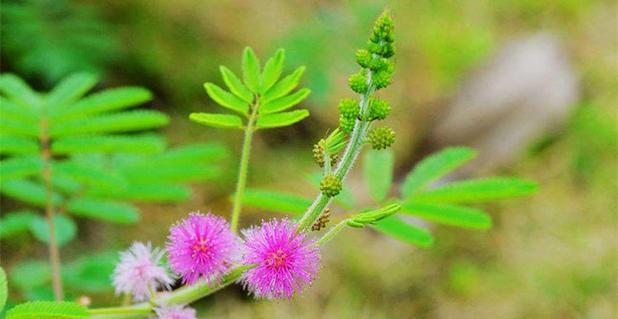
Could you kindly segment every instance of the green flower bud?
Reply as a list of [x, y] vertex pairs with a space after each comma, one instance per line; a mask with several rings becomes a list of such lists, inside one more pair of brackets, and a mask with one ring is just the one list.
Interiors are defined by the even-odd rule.
[[350, 99], [342, 99], [340, 102], [339, 107], [340, 115], [347, 118], [351, 118], [354, 119], [358, 117], [360, 112], [360, 108], [358, 103], [356, 100]]
[[339, 122], [339, 126], [341, 130], [342, 131], [349, 134], [350, 133], [351, 133], [353, 129], [355, 124], [356, 118], [350, 118], [342, 116], [340, 116]]
[[362, 94], [366, 93], [368, 89], [367, 78], [364, 72], [360, 72], [351, 75], [348, 81], [350, 87], [353, 91], [357, 93]]
[[369, 68], [374, 71], [386, 70], [394, 68], [392, 64], [388, 59], [379, 57], [371, 60], [369, 64]]
[[391, 43], [385, 42], [379, 42], [377, 43], [373, 41], [369, 41], [368, 45], [367, 45], [369, 52], [383, 57], [385, 58], [389, 58], [393, 56], [395, 52], [394, 47]]
[[375, 150], [386, 149], [394, 143], [395, 139], [395, 135], [394, 131], [390, 128], [386, 127], [376, 128], [370, 132], [368, 137], [373, 149]]
[[373, 76], [372, 80], [376, 88], [379, 89], [384, 88], [391, 84], [391, 81], [392, 71], [388, 70], [384, 70], [376, 72]]
[[[394, 24], [390, 15], [389, 11], [384, 11], [382, 15], [375, 22], [372, 34], [372, 39], [377, 39], [383, 41], [392, 42], [393, 38], [394, 28]], [[379, 42], [378, 40], [374, 42]]]
[[334, 175], [331, 174], [324, 177], [322, 179], [320, 183], [320, 189], [322, 193], [323, 194], [328, 197], [334, 197], [338, 195], [342, 189], [342, 184], [341, 180]]
[[[320, 167], [324, 167], [324, 154], [325, 150], [324, 150], [323, 146], [318, 143], [313, 146], [313, 150], [312, 151], [314, 160], [319, 166]], [[336, 162], [337, 158], [337, 154], [332, 154], [331, 153], [330, 158], [331, 165]]]
[[382, 120], [386, 118], [390, 113], [391, 109], [390, 105], [387, 101], [378, 99], [376, 98], [372, 98], [370, 102], [369, 111], [369, 116], [370, 120]]
[[369, 67], [372, 57], [370, 52], [366, 50], [362, 49], [360, 49], [355, 52], [357, 64], [358, 63], [361, 67], [365, 68]]

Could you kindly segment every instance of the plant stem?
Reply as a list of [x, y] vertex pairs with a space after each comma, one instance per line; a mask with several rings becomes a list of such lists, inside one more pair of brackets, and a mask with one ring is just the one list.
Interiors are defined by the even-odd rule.
[[246, 126], [241, 154], [239, 172], [236, 190], [233, 205], [231, 220], [231, 231], [236, 233], [238, 229], [238, 225], [240, 214], [242, 207], [243, 195], [246, 184], [252, 138], [254, 131], [254, 125], [256, 120], [259, 104], [256, 103], [253, 107]]
[[346, 225], [348, 221], [348, 219], [344, 219], [333, 227], [319, 239], [314, 243], [317, 245], [323, 245], [329, 241], [337, 235]]
[[41, 133], [40, 137], [41, 151], [41, 155], [43, 162], [43, 169], [42, 176], [44, 181], [46, 206], [45, 210], [49, 231], [49, 240], [48, 244], [49, 256], [49, 261], [51, 266], [52, 276], [52, 281], [54, 296], [57, 301], [63, 300], [63, 294], [61, 274], [61, 267], [59, 250], [56, 239], [54, 217], [53, 196], [51, 182], [51, 162], [50, 164], [51, 153], [49, 145], [48, 124], [47, 120], [43, 119], [41, 122]]

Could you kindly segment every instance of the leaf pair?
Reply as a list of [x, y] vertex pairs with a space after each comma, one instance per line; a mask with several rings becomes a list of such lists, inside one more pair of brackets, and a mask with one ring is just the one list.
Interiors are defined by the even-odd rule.
[[[277, 50], [276, 54], [267, 61], [261, 71], [260, 62], [251, 48], [247, 47], [243, 52], [242, 63], [242, 80], [226, 67], [221, 65], [220, 70], [223, 80], [229, 91], [209, 82], [205, 83], [204, 87], [208, 95], [218, 104], [243, 116], [251, 121], [255, 120], [255, 127], [263, 129], [288, 126], [298, 122], [307, 117], [310, 113], [306, 109], [283, 112], [303, 101], [310, 93], [309, 89], [304, 88], [290, 94], [298, 85], [300, 78], [304, 72], [304, 67], [299, 67], [291, 74], [280, 80], [284, 63], [285, 54], [283, 49]], [[207, 113], [192, 113], [189, 118], [199, 124], [221, 128], [243, 129], [245, 125], [250, 123], [244, 123], [241, 117], [231, 114]]]

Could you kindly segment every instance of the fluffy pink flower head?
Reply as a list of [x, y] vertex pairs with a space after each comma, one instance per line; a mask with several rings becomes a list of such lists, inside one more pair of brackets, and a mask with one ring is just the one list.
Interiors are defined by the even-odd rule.
[[159, 307], [154, 309], [157, 316], [151, 319], [197, 319], [195, 309], [189, 307], [179, 306], [170, 306], [168, 307]]
[[113, 274], [113, 283], [117, 294], [126, 293], [131, 294], [136, 301], [144, 301], [150, 299], [150, 293], [156, 291], [158, 288], [169, 289], [173, 281], [167, 269], [161, 264], [161, 260], [164, 253], [160, 248], [152, 248], [150, 243], [145, 244], [140, 242], [134, 242], [128, 250], [120, 253], [120, 261], [116, 267]]
[[318, 246], [313, 241], [306, 238], [305, 234], [296, 232], [297, 225], [284, 219], [265, 222], [259, 227], [254, 227], [243, 231], [245, 238], [245, 249], [244, 264], [255, 264], [256, 267], [246, 271], [242, 279], [245, 286], [258, 298], [291, 298], [295, 292], [300, 292], [305, 284], [309, 284], [314, 280], [319, 269], [320, 255]]
[[184, 283], [191, 285], [197, 281], [200, 276], [209, 281], [216, 280], [226, 273], [234, 262], [238, 261], [241, 247], [239, 238], [229, 230], [229, 225], [223, 218], [210, 214], [191, 213], [189, 217], [174, 226], [170, 230], [169, 241], [166, 248], [169, 256], [169, 262], [173, 271], [181, 275]]

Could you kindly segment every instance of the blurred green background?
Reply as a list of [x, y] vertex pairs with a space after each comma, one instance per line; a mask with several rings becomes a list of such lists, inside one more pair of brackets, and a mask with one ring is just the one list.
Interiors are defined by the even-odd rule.
[[[128, 85], [143, 86], [153, 91], [155, 99], [146, 106], [170, 114], [172, 122], [164, 131], [172, 146], [188, 142], [222, 141], [237, 155], [242, 136], [189, 123], [187, 113], [216, 109], [201, 87], [205, 81], [219, 82], [218, 65], [225, 64], [237, 72], [243, 46], [251, 45], [263, 60], [281, 46], [287, 50], [286, 69], [306, 64], [305, 86], [314, 91], [304, 105], [313, 112], [310, 118], [290, 128], [258, 134], [252, 157], [249, 185], [313, 196], [318, 191], [296, 177], [316, 171], [311, 158], [311, 145], [337, 122], [336, 104], [340, 98], [352, 96], [346, 84], [347, 75], [355, 71], [354, 50], [363, 46], [373, 21], [385, 6], [391, 8], [396, 27], [396, 70], [392, 85], [380, 96], [391, 101], [395, 115], [388, 121], [397, 133], [395, 179], [399, 181], [419, 157], [444, 145], [435, 142], [432, 127], [478, 70], [492, 67], [492, 58], [508, 43], [543, 31], [558, 39], [578, 82], [578, 98], [568, 102], [568, 116], [555, 128], [538, 134], [504, 164], [490, 169], [493, 174], [516, 175], [540, 182], [540, 192], [531, 198], [506, 201], [486, 207], [495, 219], [494, 229], [479, 232], [442, 226], [433, 228], [437, 243], [427, 250], [409, 246], [368, 231], [347, 231], [324, 249], [321, 278], [301, 296], [290, 301], [262, 302], [246, 297], [237, 285], [199, 303], [200, 318], [615, 318], [618, 312], [618, 89], [618, 4], [614, 1], [540, 0], [329, 1], [255, 1], [139, 0], [131, 1], [2, 1], [1, 71], [19, 74], [38, 90], [48, 90], [63, 77], [75, 71], [95, 71], [102, 80], [97, 89]], [[175, 205], [142, 205], [142, 223], [132, 226], [115, 226], [80, 220], [78, 239], [62, 249], [63, 260], [75, 260], [86, 252], [101, 253], [124, 249], [135, 239], [163, 245], [169, 225], [193, 210], [211, 210], [226, 217], [230, 208], [229, 195], [233, 190], [238, 156], [231, 156], [219, 183], [197, 183], [191, 200]], [[46, 247], [24, 238], [2, 241], [2, 266], [10, 270], [23, 258], [46, 258]], [[110, 287], [90, 296], [95, 306], [119, 303]], [[243, 216], [244, 225], [270, 217], [269, 213], [246, 209]], [[360, 199], [365, 197], [358, 169], [348, 181]], [[10, 295], [15, 302], [24, 296], [11, 290]], [[16, 204], [3, 199], [3, 206]], [[23, 269], [23, 276], [34, 276]]]

